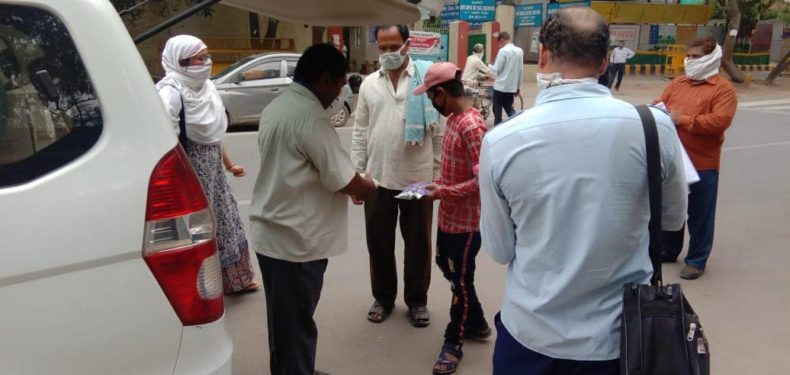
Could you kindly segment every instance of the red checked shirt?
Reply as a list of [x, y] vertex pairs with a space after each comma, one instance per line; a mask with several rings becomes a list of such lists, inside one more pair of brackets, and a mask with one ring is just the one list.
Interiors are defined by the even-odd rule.
[[439, 230], [448, 233], [467, 233], [479, 231], [480, 217], [480, 198], [477, 177], [474, 172], [474, 167], [478, 164], [482, 140], [487, 129], [483, 118], [475, 108], [470, 108], [460, 115], [452, 115], [448, 118], [443, 142], [440, 178], [436, 182], [443, 187], [438, 192], [440, 201], [439, 212]]

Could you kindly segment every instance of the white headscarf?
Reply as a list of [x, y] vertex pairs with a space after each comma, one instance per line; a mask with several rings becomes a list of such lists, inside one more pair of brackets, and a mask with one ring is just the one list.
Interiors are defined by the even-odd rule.
[[722, 48], [717, 44], [713, 52], [698, 59], [689, 59], [688, 57], [684, 60], [686, 76], [690, 79], [696, 81], [701, 81], [718, 74], [720, 70], [722, 55]]
[[227, 119], [224, 106], [214, 84], [208, 79], [211, 68], [210, 60], [205, 65], [184, 67], [179, 64], [180, 61], [194, 56], [207, 47], [200, 39], [189, 35], [179, 35], [168, 39], [162, 54], [162, 65], [167, 75], [156, 86], [158, 90], [165, 86], [170, 86], [176, 89], [181, 95], [185, 117], [187, 138], [197, 143], [204, 144], [215, 144], [221, 142], [227, 129]]

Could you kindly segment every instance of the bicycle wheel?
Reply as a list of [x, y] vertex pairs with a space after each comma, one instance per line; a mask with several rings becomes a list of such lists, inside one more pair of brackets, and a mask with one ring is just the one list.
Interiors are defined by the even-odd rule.
[[480, 97], [480, 111], [482, 116], [484, 120], [487, 120], [492, 113], [492, 102], [489, 98], [485, 97]]
[[524, 101], [520, 93], [516, 96], [514, 106], [517, 111], [523, 110], [524, 108]]

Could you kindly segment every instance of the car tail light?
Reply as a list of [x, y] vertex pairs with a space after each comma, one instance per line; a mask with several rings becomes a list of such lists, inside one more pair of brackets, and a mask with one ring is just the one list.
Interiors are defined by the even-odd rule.
[[183, 324], [187, 326], [210, 323], [220, 318], [224, 312], [222, 279], [215, 235], [215, 224], [204, 193], [186, 155], [181, 147], [177, 147], [162, 158], [153, 171], [149, 184], [143, 251], [143, 257]]

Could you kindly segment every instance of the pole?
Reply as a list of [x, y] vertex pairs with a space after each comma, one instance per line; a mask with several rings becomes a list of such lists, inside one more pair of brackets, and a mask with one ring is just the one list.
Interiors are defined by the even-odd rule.
[[222, 0], [204, 0], [190, 7], [160, 24], [134, 38], [135, 45], [143, 42], [164, 30], [203, 10], [211, 6], [220, 2]]

